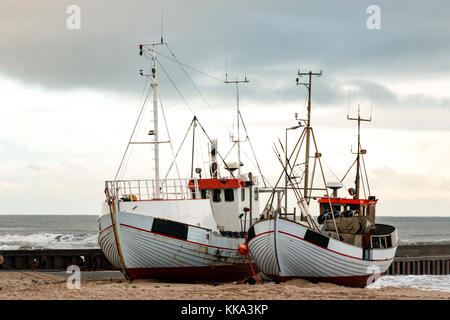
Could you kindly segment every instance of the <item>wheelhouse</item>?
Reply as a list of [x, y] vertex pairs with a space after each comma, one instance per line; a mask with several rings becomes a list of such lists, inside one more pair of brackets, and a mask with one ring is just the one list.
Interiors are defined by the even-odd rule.
[[247, 178], [245, 179], [227, 178], [191, 179], [188, 186], [192, 199], [209, 199], [214, 216], [217, 222], [217, 228], [222, 232], [244, 232], [258, 216], [259, 210], [259, 190], [256, 177]]
[[369, 199], [356, 199], [334, 198], [323, 197], [318, 200], [320, 211], [320, 215], [325, 215], [333, 211], [334, 216], [359, 216], [368, 217], [374, 224], [375, 220], [375, 216], [376, 206], [377, 201], [374, 196]]

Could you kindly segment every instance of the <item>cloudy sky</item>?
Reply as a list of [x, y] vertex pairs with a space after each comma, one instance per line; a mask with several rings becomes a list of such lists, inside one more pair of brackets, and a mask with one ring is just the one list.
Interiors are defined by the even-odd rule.
[[[354, 159], [350, 151], [356, 144], [356, 123], [346, 120], [347, 110], [354, 116], [357, 104], [361, 106], [363, 117], [372, 115], [373, 121], [362, 125], [362, 145], [369, 151], [365, 157], [372, 192], [380, 199], [378, 214], [388, 216], [414, 215], [425, 216], [450, 215], [450, 78], [450, 25], [448, 1], [244, 1], [127, 1], [3, 0], [0, 4], [0, 126], [0, 213], [98, 214], [103, 198], [104, 181], [114, 177], [139, 109], [145, 87], [145, 79], [138, 74], [139, 69], [148, 70], [150, 61], [138, 55], [138, 44], [159, 41], [161, 34], [161, 11], [164, 17], [163, 38], [181, 61], [207, 73], [210, 77], [186, 68], [203, 96], [197, 92], [178, 65], [160, 55], [160, 60], [193, 111], [188, 108], [163, 72], [158, 70], [160, 92], [174, 147], [178, 148], [194, 112], [211, 136], [219, 138], [219, 149], [226, 154], [235, 110], [235, 88], [220, 81], [227, 71], [229, 78], [248, 76], [250, 82], [240, 87], [241, 109], [264, 174], [273, 182], [281, 169], [272, 150], [272, 143], [284, 138], [285, 128], [295, 125], [294, 113], [305, 116], [306, 89], [295, 85], [297, 70], [323, 70], [323, 77], [313, 79], [313, 124], [320, 151], [324, 156], [327, 178], [342, 177]], [[130, 160], [130, 177], [152, 178], [152, 156], [149, 150], [137, 150], [137, 161]], [[373, 15], [366, 10], [371, 4], [380, 7], [380, 29], [369, 29], [367, 23]], [[80, 8], [80, 28], [68, 29], [73, 21], [71, 4]], [[170, 162], [170, 149], [162, 149], [163, 166]], [[152, 124], [145, 120], [141, 128], [148, 131]], [[299, 132], [290, 132], [289, 139], [294, 141]], [[251, 169], [252, 158], [242, 160]], [[170, 54], [166, 48], [161, 48], [161, 54]], [[179, 165], [187, 174], [190, 169]], [[199, 155], [195, 161], [205, 162]], [[351, 179], [344, 184], [351, 187]]]

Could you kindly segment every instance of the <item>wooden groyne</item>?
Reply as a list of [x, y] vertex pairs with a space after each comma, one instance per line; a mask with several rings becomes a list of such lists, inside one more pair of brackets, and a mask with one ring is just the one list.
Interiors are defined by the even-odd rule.
[[115, 269], [106, 258], [100, 249], [43, 249], [38, 250], [8, 250], [0, 251], [0, 253], [3, 257], [3, 264], [0, 264], [0, 269], [11, 270], [38, 269], [45, 269], [60, 270], [67, 269], [68, 266], [73, 265], [79, 266], [82, 271], [107, 270], [111, 270]]
[[386, 274], [391, 275], [446, 275], [450, 274], [450, 244], [424, 244], [418, 245], [404, 245], [398, 247], [394, 261], [389, 268]]
[[[3, 257], [3, 264], [0, 263], [0, 270], [15, 270], [38, 269], [64, 270], [71, 265], [78, 265], [82, 271], [109, 270], [115, 269], [105, 257], [100, 249], [49, 249], [47, 250], [5, 250], [0, 252]], [[425, 274], [436, 275], [450, 274], [450, 244], [424, 244], [422, 245], [403, 245], [398, 247], [394, 261], [386, 273], [390, 275], [421, 275]]]

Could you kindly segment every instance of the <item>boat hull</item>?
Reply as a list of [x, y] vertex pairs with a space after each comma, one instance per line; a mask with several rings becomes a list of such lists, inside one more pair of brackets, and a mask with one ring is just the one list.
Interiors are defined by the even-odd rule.
[[244, 242], [244, 238], [236, 238], [226, 237], [207, 229], [189, 225], [169, 220], [155, 218], [151, 216], [119, 211], [116, 223], [112, 223], [111, 215], [107, 214], [101, 216], [99, 220], [100, 229], [99, 236], [99, 244], [108, 260], [117, 268], [122, 270], [131, 279], [149, 278], [173, 281], [194, 281], [217, 282], [245, 280], [253, 275], [252, 270], [246, 257], [238, 254], [237, 249], [238, 245]]
[[386, 272], [393, 260], [397, 247], [385, 249], [373, 249], [366, 253], [362, 248], [345, 243], [314, 231], [303, 225], [284, 219], [267, 219], [254, 224], [249, 230], [248, 245], [250, 255], [260, 270], [276, 281], [284, 281], [294, 278], [302, 278], [317, 282], [329, 282], [354, 287], [365, 287]]

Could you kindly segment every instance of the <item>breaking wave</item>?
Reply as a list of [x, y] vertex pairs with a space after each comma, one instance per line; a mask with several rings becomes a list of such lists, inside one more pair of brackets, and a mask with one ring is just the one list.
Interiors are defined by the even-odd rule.
[[377, 289], [387, 287], [401, 287], [414, 288], [424, 290], [434, 290], [450, 292], [450, 275], [409, 275], [387, 276], [388, 275], [380, 277], [376, 282], [374, 282], [366, 288]]
[[39, 233], [35, 234], [25, 235], [10, 234], [0, 235], [0, 250], [9, 250], [54, 249], [67, 249], [90, 248], [98, 248], [97, 235], [87, 234], [67, 234], [45, 233]]

